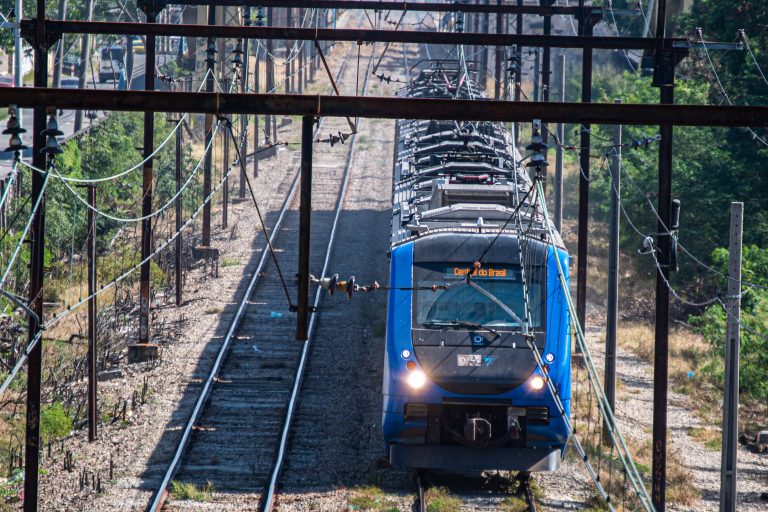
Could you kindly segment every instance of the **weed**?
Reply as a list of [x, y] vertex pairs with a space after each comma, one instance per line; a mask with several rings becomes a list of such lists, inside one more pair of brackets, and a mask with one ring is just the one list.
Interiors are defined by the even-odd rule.
[[383, 512], [398, 511], [393, 500], [386, 497], [385, 493], [380, 488], [372, 486], [353, 488], [353, 495], [348, 504], [350, 510], [360, 511]]
[[216, 306], [218, 307], [213, 307], [206, 310], [205, 313], [206, 314], [219, 314], [223, 312], [223, 309], [224, 308]]
[[501, 503], [500, 509], [504, 512], [527, 512], [529, 509], [528, 505], [525, 500], [517, 496], [507, 496]]
[[192, 483], [186, 483], [173, 480], [171, 483], [170, 490], [174, 499], [180, 500], [205, 501], [210, 501], [212, 498], [213, 490], [213, 486], [211, 482], [207, 482], [205, 486], [201, 488]]
[[233, 258], [223, 257], [220, 263], [220, 267], [223, 268], [240, 265], [241, 263], [240, 259], [236, 258]]
[[435, 487], [429, 489], [426, 494], [427, 508], [427, 512], [460, 512], [461, 500], [457, 497], [451, 494], [449, 490], [443, 487]]

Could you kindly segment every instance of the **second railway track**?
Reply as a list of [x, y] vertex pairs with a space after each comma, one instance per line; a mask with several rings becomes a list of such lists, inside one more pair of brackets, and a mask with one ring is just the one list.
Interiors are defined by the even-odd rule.
[[[308, 345], [294, 341], [295, 318], [288, 311], [288, 303], [273, 260], [265, 248], [225, 338], [171, 463], [151, 508], [158, 511], [163, 507], [171, 479], [201, 487], [212, 485], [218, 491], [234, 491], [261, 496], [259, 510], [270, 510], [288, 436], [290, 423], [308, 354]], [[313, 164], [314, 169], [311, 268], [316, 272], [326, 266], [346, 188], [355, 141], [354, 137], [349, 142], [332, 146], [315, 145]], [[293, 178], [283, 206], [269, 234], [290, 292], [294, 296], [299, 214], [297, 208], [297, 179]], [[351, 51], [347, 53], [337, 77], [338, 87], [345, 93], [354, 92], [356, 79], [354, 66], [347, 65]], [[344, 118], [326, 118], [316, 130], [316, 139], [350, 130]]]

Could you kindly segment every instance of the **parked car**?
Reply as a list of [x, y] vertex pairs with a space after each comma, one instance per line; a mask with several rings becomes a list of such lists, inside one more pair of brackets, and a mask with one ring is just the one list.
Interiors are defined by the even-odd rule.
[[64, 56], [62, 64], [62, 73], [73, 76], [78, 76], [80, 72], [80, 60], [78, 55], [72, 54], [68, 54]]
[[79, 82], [78, 78], [61, 78], [60, 81], [60, 88], [66, 88], [75, 89], [79, 88]]
[[14, 82], [13, 77], [9, 76], [0, 76], [0, 87], [14, 87]]
[[99, 82], [103, 83], [109, 80], [118, 80], [124, 65], [124, 58], [125, 54], [123, 49], [121, 46], [113, 45], [113, 46], [101, 48], [100, 52], [99, 71]]
[[144, 41], [142, 38], [138, 36], [134, 36], [133, 41], [133, 49], [134, 53], [139, 54], [144, 54], [145, 52], [145, 46]]

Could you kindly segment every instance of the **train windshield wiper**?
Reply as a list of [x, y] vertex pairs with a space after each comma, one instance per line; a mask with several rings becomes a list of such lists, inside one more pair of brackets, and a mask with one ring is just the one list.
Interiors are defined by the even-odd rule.
[[445, 327], [443, 328], [452, 327], [468, 327], [470, 328], [484, 330], [494, 335], [494, 340], [500, 337], [500, 334], [494, 329], [479, 323], [460, 320], [435, 320], [423, 323], [427, 327]]

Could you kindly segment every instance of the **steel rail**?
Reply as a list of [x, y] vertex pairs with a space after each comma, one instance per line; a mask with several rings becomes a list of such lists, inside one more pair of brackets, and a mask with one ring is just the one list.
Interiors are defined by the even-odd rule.
[[426, 494], [425, 483], [425, 470], [416, 470], [415, 481], [417, 489], [416, 498], [417, 499], [416, 506], [416, 512], [427, 512]]
[[[275, 492], [282, 467], [294, 414], [306, 367], [314, 328], [317, 315], [316, 309], [319, 304], [323, 291], [322, 287], [317, 286], [312, 304], [307, 333], [307, 339], [302, 342], [301, 353], [287, 409], [276, 456], [270, 479], [261, 508], [262, 512], [272, 512], [274, 504]], [[341, 211], [343, 207], [357, 145], [357, 137], [353, 134], [348, 154], [330, 233], [328, 239], [322, 270], [320, 276], [324, 277], [328, 271]], [[376, 54], [372, 53], [360, 94], [364, 94], [370, 75], [371, 66]], [[355, 121], [355, 126], [359, 125], [359, 117]]]
[[[409, 43], [463, 45], [511, 46], [561, 48], [626, 49], [654, 50], [659, 46], [654, 38], [602, 36], [574, 36], [523, 34], [452, 32], [431, 32], [403, 30], [329, 29], [312, 28], [174, 24], [165, 25], [130, 22], [102, 22], [45, 20], [39, 23], [35, 20], [21, 20], [21, 29], [23, 37], [33, 40], [37, 29], [43, 30], [47, 38], [63, 34], [83, 34], [140, 35], [233, 38], [297, 40]], [[685, 48], [677, 48], [688, 43], [684, 38], [665, 38], [665, 47], [685, 52]]]
[[[156, 512], [161, 510], [167, 497], [167, 489], [179, 466], [190, 439], [192, 431], [202, 412], [230, 345], [236, 331], [239, 327], [241, 319], [244, 314], [253, 291], [261, 276], [261, 272], [271, 253], [267, 248], [273, 242], [298, 188], [300, 172], [297, 172], [293, 179], [290, 190], [282, 204], [280, 211], [254, 271], [251, 279], [235, 314], [212, 367], [190, 417], [186, 424], [177, 448], [155, 496], [149, 508], [149, 512]], [[348, 58], [351, 53], [351, 47], [346, 55], [337, 77], [345, 70]], [[314, 131], [315, 135], [319, 134], [322, 127], [322, 121]]]
[[[166, 5], [206, 6], [286, 7], [353, 10], [435, 12], [497, 13], [506, 14], [526, 14], [547, 16], [556, 15], [578, 15], [582, 9], [575, 6], [551, 6], [495, 4], [487, 5], [479, 4], [427, 2], [419, 3], [411, 1], [342, 0], [170, 0], [163, 0]], [[585, 6], [583, 10], [589, 13], [596, 12], [603, 13], [603, 7]], [[613, 9], [616, 14], [627, 11], [639, 14], [639, 10], [627, 10]]]
[[768, 106], [736, 106], [592, 103], [542, 103], [486, 100], [436, 99], [420, 98], [266, 94], [188, 93], [149, 91], [78, 90], [42, 88], [9, 88], [3, 91], [3, 103], [25, 108], [43, 104], [65, 109], [210, 113], [221, 114], [316, 115], [314, 116], [472, 121], [529, 122], [532, 118], [548, 122], [639, 125], [667, 125], [686, 126], [761, 127], [768, 126]]

